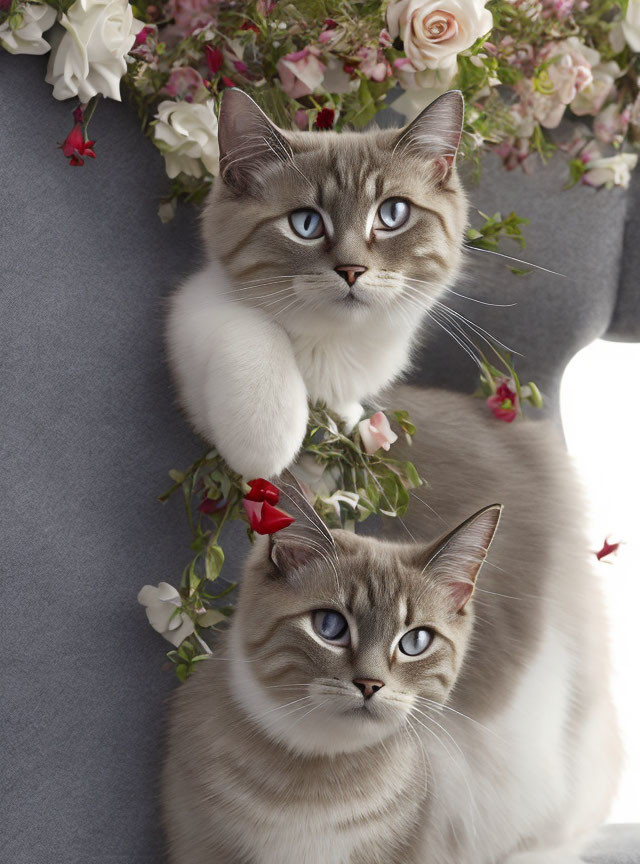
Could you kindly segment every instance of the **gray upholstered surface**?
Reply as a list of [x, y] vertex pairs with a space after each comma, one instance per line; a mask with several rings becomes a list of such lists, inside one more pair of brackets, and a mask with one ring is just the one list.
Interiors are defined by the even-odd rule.
[[[194, 213], [184, 207], [169, 227], [157, 221], [155, 197], [165, 186], [161, 156], [139, 134], [134, 113], [111, 102], [100, 106], [92, 125], [98, 160], [72, 170], [55, 146], [71, 128], [70, 105], [54, 102], [44, 81], [45, 58], [0, 56], [0, 326], [2, 446], [0, 553], [3, 592], [0, 607], [2, 645], [0, 861], [10, 864], [155, 864], [161, 860], [154, 801], [164, 699], [175, 681], [161, 663], [166, 644], [148, 627], [135, 599], [142, 583], [176, 579], [184, 562], [187, 537], [178, 501], [161, 507], [154, 496], [164, 488], [167, 468], [190, 462], [201, 448], [172, 405], [161, 349], [161, 299], [179, 275], [193, 268], [198, 255]], [[481, 209], [516, 209], [533, 217], [526, 257], [571, 276], [564, 280], [539, 273], [518, 281], [488, 256], [470, 258], [473, 276], [460, 290], [491, 302], [518, 303], [516, 308], [500, 309], [453, 298], [460, 310], [525, 352], [519, 368], [544, 386], [550, 410], [557, 408], [557, 386], [563, 366], [576, 350], [614, 325], [616, 338], [638, 338], [640, 315], [636, 277], [640, 253], [632, 235], [620, 270], [626, 204], [622, 193], [564, 192], [551, 172], [530, 179], [491, 169], [470, 196]], [[469, 389], [475, 384], [475, 368], [446, 337], [437, 335], [422, 355], [419, 379]], [[590, 860], [603, 864], [640, 862], [639, 829], [619, 829]], [[628, 231], [637, 232], [640, 208], [628, 221]], [[239, 538], [229, 564], [237, 566], [241, 544]]]

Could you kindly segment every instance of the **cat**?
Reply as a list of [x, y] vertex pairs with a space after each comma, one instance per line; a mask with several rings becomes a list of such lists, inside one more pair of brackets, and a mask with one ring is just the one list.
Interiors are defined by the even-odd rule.
[[386, 519], [387, 535], [368, 537], [328, 528], [297, 499], [288, 481], [282, 483], [282, 503], [297, 519], [289, 528], [257, 542], [248, 559], [232, 623], [215, 652], [173, 696], [162, 786], [163, 812], [171, 864], [577, 864], [583, 843], [605, 817], [615, 788], [621, 755], [609, 689], [607, 635], [591, 552], [581, 528], [585, 510], [580, 489], [555, 429], [546, 421], [501, 424], [490, 417], [482, 401], [445, 391], [397, 388], [392, 401], [407, 408], [419, 427], [412, 447], [397, 441], [394, 456], [412, 459], [428, 482], [426, 505], [414, 499], [404, 523]]
[[362, 415], [361, 401], [372, 398], [406, 369], [426, 311], [459, 272], [468, 204], [454, 165], [464, 119], [464, 102], [458, 90], [443, 94], [404, 130], [295, 132], [279, 130], [245, 92], [231, 88], [224, 93], [219, 118], [220, 176], [216, 179], [201, 223], [208, 264], [178, 289], [169, 302], [167, 325], [168, 357], [180, 400], [196, 430], [215, 446], [232, 469], [247, 477], [275, 475], [292, 463], [306, 433], [309, 402], [324, 402], [352, 428]]

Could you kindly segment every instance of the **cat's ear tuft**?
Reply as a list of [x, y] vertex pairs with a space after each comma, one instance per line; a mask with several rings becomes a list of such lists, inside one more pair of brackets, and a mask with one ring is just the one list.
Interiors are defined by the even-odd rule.
[[394, 148], [395, 153], [420, 154], [434, 162], [440, 181], [446, 177], [453, 165], [461, 139], [464, 122], [464, 101], [461, 91], [451, 90], [441, 95], [422, 111], [400, 134], [396, 140]]
[[218, 137], [220, 152], [220, 174], [225, 184], [238, 193], [250, 192], [253, 184], [259, 183], [261, 175], [268, 165], [278, 161], [282, 162], [290, 159], [292, 155], [290, 146], [283, 135], [251, 97], [238, 88], [231, 88], [224, 91], [218, 119]]
[[499, 504], [494, 504], [480, 510], [443, 538], [431, 549], [427, 563], [424, 569], [429, 578], [439, 579], [446, 583], [457, 612], [461, 612], [467, 604], [473, 593], [479, 571], [486, 558], [488, 551], [497, 529], [503, 507]]
[[280, 500], [294, 520], [293, 524], [270, 536], [269, 552], [270, 558], [280, 575], [291, 578], [310, 563], [317, 562], [335, 570], [337, 561], [337, 552], [333, 535], [309, 502], [300, 484], [291, 472], [283, 471], [275, 484], [280, 491]]

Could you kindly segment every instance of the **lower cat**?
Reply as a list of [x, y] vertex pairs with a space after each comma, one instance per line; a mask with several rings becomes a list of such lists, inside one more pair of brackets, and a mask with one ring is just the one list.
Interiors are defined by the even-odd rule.
[[[398, 442], [395, 456], [411, 458], [430, 485], [412, 505], [404, 526], [389, 519], [390, 539], [374, 539], [326, 529], [310, 509], [300, 511], [291, 527], [257, 543], [247, 563], [236, 613], [219, 649], [174, 696], [162, 786], [170, 864], [445, 864], [574, 864], [589, 833], [604, 819], [614, 791], [619, 762], [619, 746], [609, 690], [607, 640], [600, 596], [582, 524], [585, 504], [555, 430], [545, 422], [501, 424], [487, 416], [484, 404], [459, 394], [398, 388], [393, 402], [407, 408], [420, 429], [409, 454]], [[296, 493], [285, 482], [282, 501]]]

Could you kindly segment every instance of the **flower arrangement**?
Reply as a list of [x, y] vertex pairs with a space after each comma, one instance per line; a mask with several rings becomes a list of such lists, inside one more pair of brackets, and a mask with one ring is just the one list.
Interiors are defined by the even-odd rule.
[[[277, 0], [138, 0], [132, 5], [125, 0], [0, 0], [0, 44], [11, 53], [50, 54], [46, 77], [57, 99], [77, 98], [73, 129], [61, 148], [74, 167], [97, 155], [87, 129], [95, 103], [102, 97], [120, 99], [124, 92], [139, 112], [143, 130], [163, 153], [171, 185], [160, 215], [169, 219], [179, 198], [201, 201], [218, 167], [216, 105], [224, 87], [243, 87], [282, 126], [303, 129], [336, 129], [365, 126], [385, 104], [410, 118], [446, 88], [460, 88], [468, 104], [461, 156], [474, 159], [487, 147], [499, 153], [507, 168], [533, 169], [534, 153], [545, 159], [556, 149], [565, 150], [570, 160], [570, 181], [596, 186], [627, 185], [636, 162], [640, 133], [640, 0], [388, 0], [324, 0]], [[589, 119], [565, 139], [552, 134], [565, 115]]]

